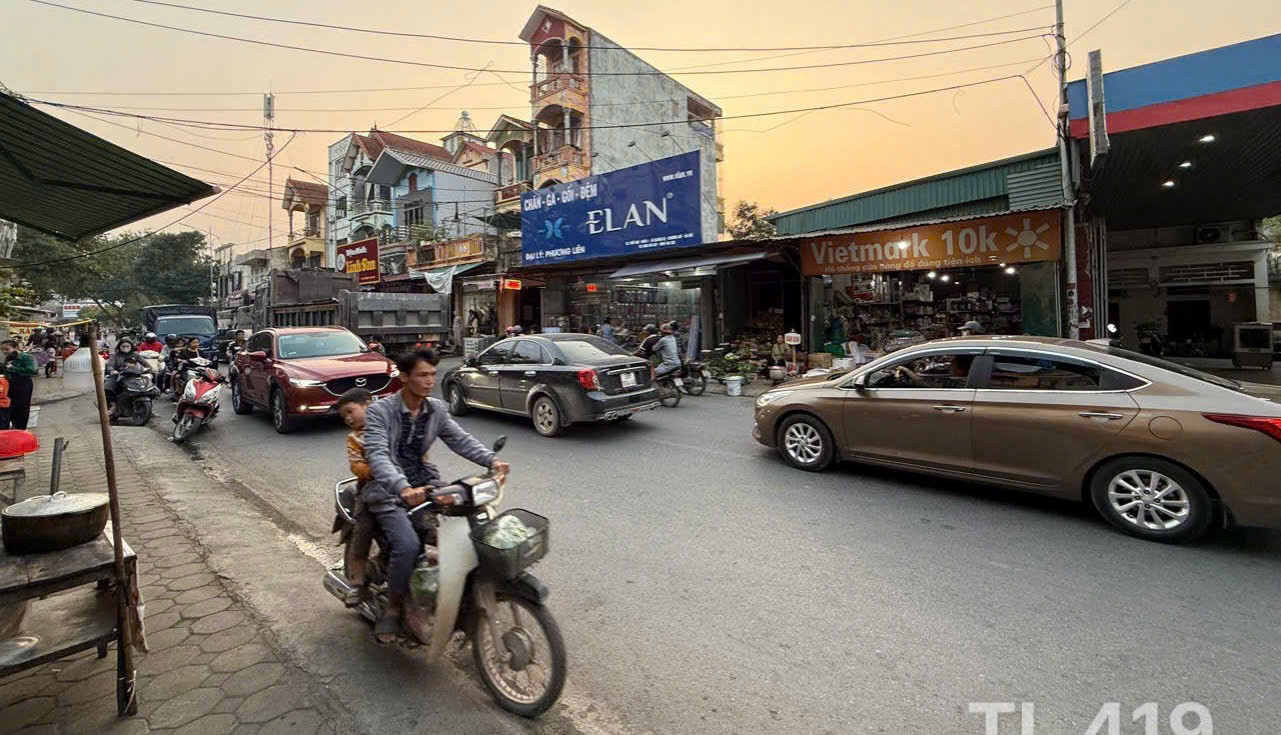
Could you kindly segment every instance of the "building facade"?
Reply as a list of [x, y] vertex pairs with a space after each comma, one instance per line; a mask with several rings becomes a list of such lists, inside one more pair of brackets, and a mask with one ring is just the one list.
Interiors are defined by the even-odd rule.
[[286, 182], [281, 206], [288, 212], [289, 234], [287, 245], [288, 261], [291, 267], [327, 267], [331, 261], [327, 257], [326, 237], [329, 191], [327, 185], [288, 178]]

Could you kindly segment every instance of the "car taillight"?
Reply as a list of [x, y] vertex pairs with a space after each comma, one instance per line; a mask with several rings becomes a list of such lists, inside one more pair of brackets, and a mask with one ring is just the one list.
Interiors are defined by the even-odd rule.
[[1276, 440], [1281, 442], [1281, 418], [1248, 416], [1228, 414], [1202, 414], [1207, 419], [1217, 423], [1251, 429], [1261, 432]]
[[595, 370], [589, 369], [578, 370], [577, 377], [578, 381], [583, 388], [594, 391], [600, 390], [600, 385], [598, 376]]

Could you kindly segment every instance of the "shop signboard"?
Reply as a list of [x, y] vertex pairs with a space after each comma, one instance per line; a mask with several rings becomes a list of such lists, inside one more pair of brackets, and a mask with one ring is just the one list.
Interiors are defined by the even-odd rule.
[[1059, 260], [1061, 250], [1061, 212], [1054, 209], [944, 223], [928, 224], [900, 229], [801, 239], [802, 271], [806, 276], [955, 268]]
[[83, 309], [88, 308], [93, 304], [67, 302], [63, 302], [61, 311], [63, 319], [73, 319], [78, 317]]
[[701, 244], [702, 198], [699, 151], [692, 151], [663, 159], [525, 193], [521, 199], [522, 221], [522, 266], [534, 266], [605, 257], [627, 255], [658, 249]]
[[351, 243], [336, 246], [336, 271], [354, 274], [359, 285], [379, 284], [380, 275], [379, 254], [379, 244], [376, 237]]

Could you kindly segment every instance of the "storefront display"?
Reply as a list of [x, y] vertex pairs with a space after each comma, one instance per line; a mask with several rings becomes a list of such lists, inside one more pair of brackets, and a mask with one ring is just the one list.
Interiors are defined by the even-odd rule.
[[461, 306], [461, 313], [464, 323], [464, 332], [466, 336], [489, 335], [496, 334], [498, 325], [497, 306], [497, 292], [495, 286], [495, 279], [491, 278], [486, 280], [463, 282]]
[[637, 333], [647, 324], [658, 324], [676, 319], [684, 329], [699, 312], [700, 302], [700, 290], [697, 286], [687, 287], [683, 281], [623, 281], [582, 282], [569, 285], [565, 290], [566, 304], [565, 313], [553, 323], [544, 326], [560, 327], [564, 331], [593, 333], [606, 317], [610, 317], [615, 327]]

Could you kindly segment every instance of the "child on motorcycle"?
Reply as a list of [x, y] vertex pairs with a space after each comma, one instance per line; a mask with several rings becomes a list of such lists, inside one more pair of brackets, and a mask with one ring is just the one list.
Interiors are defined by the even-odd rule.
[[350, 608], [360, 603], [367, 590], [365, 574], [373, 532], [373, 520], [359, 499], [359, 491], [374, 476], [365, 455], [364, 434], [366, 409], [372, 401], [372, 394], [365, 388], [351, 388], [338, 399], [337, 410], [344, 422], [351, 430], [346, 437], [346, 452], [350, 470], [357, 480], [358, 491], [355, 512], [356, 523], [351, 542], [348, 546], [348, 560], [349, 580], [354, 588], [354, 594], [343, 600]]

